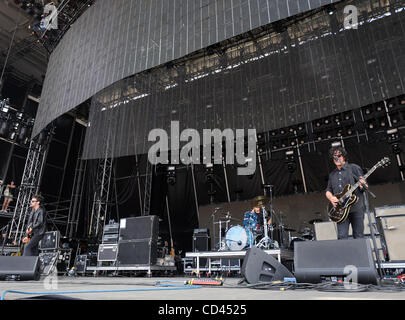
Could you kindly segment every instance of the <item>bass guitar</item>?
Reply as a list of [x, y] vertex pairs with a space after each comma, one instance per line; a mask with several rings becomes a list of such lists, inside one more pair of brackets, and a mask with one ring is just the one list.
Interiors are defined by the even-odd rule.
[[[328, 208], [328, 215], [331, 220], [337, 223], [341, 223], [345, 221], [348, 216], [351, 206], [358, 201], [358, 197], [353, 193], [361, 184], [359, 181], [352, 186], [350, 184], [346, 185], [341, 193], [334, 195], [339, 200], [335, 207], [329, 201]], [[368, 171], [363, 177], [364, 180], [368, 178], [377, 168], [381, 167], [385, 167], [390, 164], [390, 160], [387, 156], [381, 160]]]

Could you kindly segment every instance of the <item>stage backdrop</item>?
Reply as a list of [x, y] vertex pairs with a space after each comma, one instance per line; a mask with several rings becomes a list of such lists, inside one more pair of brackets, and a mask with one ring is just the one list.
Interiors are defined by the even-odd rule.
[[121, 79], [142, 71], [179, 58], [198, 50], [256, 28], [288, 17], [332, 3], [338, 0], [290, 0], [286, 1], [272, 0], [151, 0], [98, 0], [72, 25], [50, 57], [39, 108], [33, 133], [34, 137], [49, 123], [61, 115], [77, 106], [102, 89]]

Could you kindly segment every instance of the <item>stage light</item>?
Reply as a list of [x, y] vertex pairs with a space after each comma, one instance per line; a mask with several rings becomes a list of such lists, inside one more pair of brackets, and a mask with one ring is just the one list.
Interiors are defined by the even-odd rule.
[[293, 150], [288, 150], [290, 151], [286, 151], [285, 156], [285, 163], [287, 164], [287, 168], [288, 172], [293, 173], [295, 172], [297, 166], [295, 161], [294, 152]]
[[169, 185], [175, 185], [176, 181], [176, 176], [175, 167], [173, 166], [168, 166], [166, 169], [166, 176], [167, 180], [166, 180]]
[[395, 143], [393, 144], [392, 145], [392, 149], [395, 155], [396, 154], [400, 154], [402, 151], [402, 149], [399, 143]]
[[209, 163], [205, 165], [205, 178], [207, 183], [213, 183], [214, 181], [214, 165], [211, 163]]
[[387, 141], [390, 143], [394, 143], [400, 141], [399, 135], [398, 133], [398, 129], [394, 128], [386, 131], [387, 137]]

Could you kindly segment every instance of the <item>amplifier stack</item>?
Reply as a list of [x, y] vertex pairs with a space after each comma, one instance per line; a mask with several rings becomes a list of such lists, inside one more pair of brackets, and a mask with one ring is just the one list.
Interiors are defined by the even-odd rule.
[[157, 245], [159, 229], [159, 220], [158, 216], [148, 215], [150, 216], [145, 216], [126, 218], [120, 220], [120, 228], [118, 246], [118, 255], [117, 259], [119, 267], [132, 266], [148, 266], [155, 265], [157, 261]]

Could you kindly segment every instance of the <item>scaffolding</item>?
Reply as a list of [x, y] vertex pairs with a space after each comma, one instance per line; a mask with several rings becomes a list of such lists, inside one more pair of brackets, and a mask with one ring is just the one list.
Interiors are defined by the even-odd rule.
[[31, 140], [27, 156], [23, 174], [15, 207], [9, 230], [8, 237], [10, 239], [16, 244], [20, 244], [21, 240], [25, 236], [26, 225], [28, 221], [30, 208], [30, 201], [33, 196], [38, 193], [45, 164], [49, 145], [54, 130], [50, 130], [40, 134], [39, 138]]

